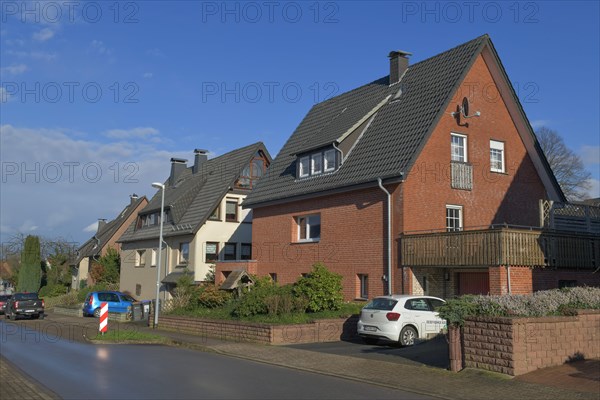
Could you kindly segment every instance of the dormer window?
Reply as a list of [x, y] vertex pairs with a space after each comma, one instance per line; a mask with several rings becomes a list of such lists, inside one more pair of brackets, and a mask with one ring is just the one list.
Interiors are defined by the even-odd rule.
[[327, 149], [314, 152], [311, 154], [301, 156], [297, 160], [297, 178], [306, 178], [312, 176], [317, 176], [325, 173], [334, 172], [337, 167], [337, 163], [336, 150], [332, 149]]
[[246, 189], [252, 189], [256, 183], [264, 174], [269, 165], [269, 163], [266, 157], [262, 151], [258, 151], [255, 155], [250, 164], [245, 167], [235, 185], [237, 188]]

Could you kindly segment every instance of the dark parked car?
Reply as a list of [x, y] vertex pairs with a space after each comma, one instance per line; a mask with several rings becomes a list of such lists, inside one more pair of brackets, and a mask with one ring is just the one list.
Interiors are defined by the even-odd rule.
[[45, 305], [44, 300], [38, 297], [37, 293], [15, 293], [8, 301], [6, 306], [5, 315], [7, 319], [12, 319], [16, 320], [19, 316], [29, 316], [35, 319], [39, 318], [42, 319], [44, 318]]
[[5, 313], [6, 305], [8, 301], [11, 297], [11, 295], [0, 295], [0, 314], [4, 314]]

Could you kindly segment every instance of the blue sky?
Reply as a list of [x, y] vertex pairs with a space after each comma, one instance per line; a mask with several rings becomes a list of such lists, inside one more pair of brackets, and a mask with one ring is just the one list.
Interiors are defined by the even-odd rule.
[[96, 218], [114, 218], [127, 202], [129, 193], [152, 195], [151, 182], [167, 178], [171, 156], [193, 159], [193, 148], [206, 148], [216, 155], [259, 140], [264, 142], [274, 157], [313, 104], [388, 74], [388, 52], [397, 49], [413, 52], [412, 64], [488, 32], [491, 37], [534, 128], [544, 125], [560, 132], [569, 147], [580, 154], [593, 177], [591, 196], [600, 197], [599, 131], [600, 13], [598, 2], [461, 2], [300, 2], [288, 1], [258, 2], [142, 1], [120, 2], [2, 1], [0, 21], [0, 105], [2, 184], [0, 195], [0, 240], [5, 240], [16, 232], [55, 236], [81, 242], [93, 234]]

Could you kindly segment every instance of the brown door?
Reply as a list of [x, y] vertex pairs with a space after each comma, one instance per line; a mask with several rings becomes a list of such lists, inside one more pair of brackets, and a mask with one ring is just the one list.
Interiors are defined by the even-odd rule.
[[482, 294], [486, 295], [489, 294], [489, 276], [487, 272], [463, 272], [458, 274], [459, 277], [458, 282], [458, 295], [469, 294]]

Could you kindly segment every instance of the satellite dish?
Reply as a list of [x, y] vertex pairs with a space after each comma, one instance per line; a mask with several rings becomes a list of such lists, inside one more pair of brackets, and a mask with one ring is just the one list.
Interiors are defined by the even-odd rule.
[[469, 117], [469, 102], [467, 98], [465, 96], [462, 101], [462, 105], [461, 110], [464, 117], [467, 118]]

